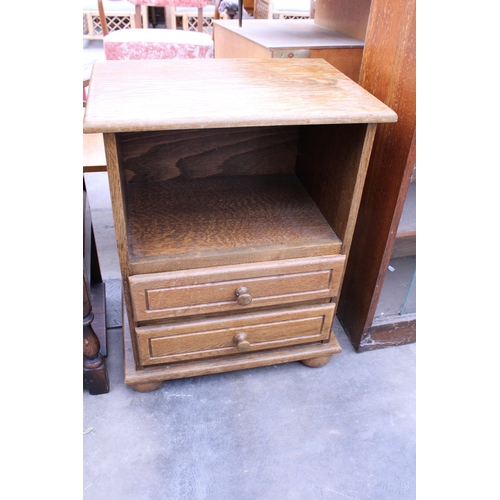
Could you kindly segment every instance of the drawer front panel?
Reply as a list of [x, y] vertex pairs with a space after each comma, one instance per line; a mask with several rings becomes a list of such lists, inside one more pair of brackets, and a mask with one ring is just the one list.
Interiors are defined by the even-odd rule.
[[307, 306], [267, 313], [252, 313], [224, 318], [168, 325], [150, 326], [136, 328], [140, 360], [143, 366], [161, 364], [227, 355], [237, 355], [241, 352], [249, 352], [295, 345], [325, 341], [329, 339], [336, 304], [331, 303], [326, 305]]
[[319, 257], [242, 265], [224, 266], [186, 271], [133, 276], [129, 278], [135, 317], [137, 321], [143, 321], [217, 312], [244, 311], [259, 307], [335, 297], [338, 293], [343, 271], [345, 256], [337, 255], [329, 257]]

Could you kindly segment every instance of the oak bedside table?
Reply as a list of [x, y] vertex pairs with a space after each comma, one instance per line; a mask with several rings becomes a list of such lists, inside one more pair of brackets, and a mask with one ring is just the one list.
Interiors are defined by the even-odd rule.
[[331, 330], [377, 123], [394, 122], [398, 118], [394, 112], [322, 59], [285, 60], [227, 59], [164, 60], [95, 62], [84, 119], [84, 133], [103, 133], [122, 279], [124, 305], [123, 326], [125, 357], [125, 383], [140, 391], [154, 390], [166, 380], [295, 361], [314, 367], [323, 365], [342, 350]]

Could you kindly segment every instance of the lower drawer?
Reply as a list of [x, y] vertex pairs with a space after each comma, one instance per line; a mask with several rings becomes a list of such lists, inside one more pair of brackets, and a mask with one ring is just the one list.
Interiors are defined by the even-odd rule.
[[336, 304], [332, 303], [262, 313], [256, 313], [166, 325], [145, 326], [136, 328], [140, 361], [143, 366], [161, 364], [227, 355], [236, 355], [241, 352], [250, 352], [316, 342], [327, 341], [330, 335]]

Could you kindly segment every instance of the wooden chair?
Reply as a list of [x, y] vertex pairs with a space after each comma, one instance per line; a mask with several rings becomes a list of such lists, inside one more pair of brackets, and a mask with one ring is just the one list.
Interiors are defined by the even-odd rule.
[[86, 91], [88, 86], [89, 86], [91, 73], [94, 61], [89, 62], [91, 63], [84, 63], [83, 66], [83, 107], [86, 107], [87, 93]]
[[[132, 29], [137, 27], [135, 21], [135, 6], [126, 0], [104, 0], [104, 8], [106, 12], [106, 23], [109, 32], [124, 29]], [[98, 4], [97, 0], [83, 0], [83, 40], [102, 40], [103, 34], [101, 19], [99, 13]], [[148, 16], [148, 8], [144, 6], [141, 12], [142, 21], [142, 25], [147, 26]]]
[[175, 7], [187, 7], [196, 8], [198, 13], [198, 18], [197, 29], [199, 33], [203, 32], [203, 8], [212, 2], [209, 0], [127, 0], [131, 3], [135, 5], [136, 19], [136, 24], [139, 28], [141, 25], [141, 7], [145, 6], [158, 7], [163, 7], [165, 10], [165, 17], [166, 27], [169, 29], [176, 29], [176, 24]]
[[305, 19], [313, 17], [314, 7], [312, 0], [255, 0], [254, 19]]
[[[188, 31], [198, 31], [199, 23], [197, 8], [189, 7], [174, 7], [174, 13], [176, 20], [176, 27], [179, 23], [179, 20], [183, 30]], [[215, 6], [213, 3], [203, 8], [203, 32], [211, 34], [213, 28], [212, 21], [216, 19]]]
[[[98, 0], [99, 11], [104, 34], [103, 45], [106, 60], [131, 59], [139, 59], [208, 58], [213, 58], [213, 41], [211, 36], [205, 33], [168, 29], [147, 29], [141, 28], [122, 30], [109, 33], [102, 0]], [[162, 2], [166, 0], [139, 0]], [[207, 2], [207, 0], [190, 0], [201, 2]], [[185, 3], [189, 0], [181, 0]]]

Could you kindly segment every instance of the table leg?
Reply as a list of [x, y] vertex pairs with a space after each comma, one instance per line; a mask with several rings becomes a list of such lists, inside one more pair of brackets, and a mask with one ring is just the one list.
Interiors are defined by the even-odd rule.
[[203, 32], [203, 8], [198, 8], [198, 32]]
[[109, 382], [108, 375], [104, 359], [100, 352], [100, 342], [92, 326], [92, 322], [94, 317], [90, 297], [90, 291], [84, 278], [83, 281], [83, 375], [85, 384], [92, 395], [104, 394], [109, 392]]

